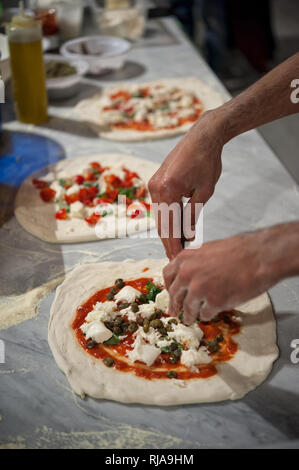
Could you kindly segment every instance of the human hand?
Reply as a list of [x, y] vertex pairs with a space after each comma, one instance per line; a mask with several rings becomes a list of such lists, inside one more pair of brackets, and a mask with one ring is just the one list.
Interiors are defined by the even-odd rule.
[[278, 280], [274, 269], [269, 269], [273, 257], [272, 252], [267, 245], [268, 241], [265, 235], [266, 231], [238, 235], [230, 238], [205, 243], [199, 248], [184, 249], [181, 253], [165, 267], [163, 273], [166, 287], [170, 296], [169, 313], [174, 316], [178, 316], [183, 308], [184, 312], [184, 323], [191, 324], [198, 318], [204, 321], [210, 320], [221, 311], [227, 311], [260, 294], [266, 290]]
[[[193, 230], [196, 222], [195, 215], [195, 203], [206, 203], [213, 193], [217, 182], [221, 173], [221, 154], [225, 139], [218, 121], [215, 112], [206, 112], [180, 141], [176, 147], [171, 151], [159, 169], [153, 176], [149, 182], [149, 188], [153, 203], [166, 203], [169, 205], [175, 202], [181, 204], [183, 197], [190, 198], [191, 208], [191, 227]], [[168, 257], [172, 260], [182, 249], [182, 238], [174, 238], [171, 233], [168, 238], [163, 237], [161, 227], [164, 222], [171, 224], [169, 220], [165, 221], [156, 219], [158, 232], [161, 237]], [[181, 233], [181, 227], [179, 227], [179, 233]], [[166, 214], [167, 219], [170, 216]]]

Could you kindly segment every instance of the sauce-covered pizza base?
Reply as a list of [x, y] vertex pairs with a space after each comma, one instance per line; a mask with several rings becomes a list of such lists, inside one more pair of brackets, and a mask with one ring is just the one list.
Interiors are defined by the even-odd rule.
[[[161, 353], [152, 366], [150, 366], [138, 361], [132, 364], [126, 356], [127, 351], [133, 350], [135, 334], [127, 331], [122, 339], [120, 344], [114, 345], [96, 344], [93, 348], [88, 348], [88, 343], [81, 329], [80, 329], [88, 314], [97, 302], [103, 302], [107, 301], [107, 294], [116, 286], [114, 285], [98, 291], [78, 308], [72, 325], [79, 343], [86, 352], [99, 360], [103, 360], [110, 357], [114, 358], [114, 367], [118, 370], [124, 372], [132, 372], [136, 375], [148, 379], [168, 379], [167, 372], [171, 371], [175, 371], [178, 379], [186, 380], [194, 378], [207, 378], [212, 376], [217, 373], [216, 363], [228, 361], [234, 356], [238, 349], [237, 342], [233, 340], [233, 336], [240, 332], [240, 323], [233, 320], [234, 312], [226, 312], [219, 315], [217, 321], [211, 322], [198, 322], [199, 327], [204, 331], [204, 340], [211, 340], [216, 339], [218, 335], [222, 334], [224, 339], [220, 344], [219, 351], [211, 354], [213, 361], [209, 364], [197, 365], [192, 371], [180, 363], [176, 364], [170, 363], [170, 353]], [[153, 278], [142, 278], [125, 282], [125, 284], [138, 290], [142, 293], [148, 293], [146, 286], [149, 281], [153, 281]], [[121, 316], [121, 309], [119, 313]]]

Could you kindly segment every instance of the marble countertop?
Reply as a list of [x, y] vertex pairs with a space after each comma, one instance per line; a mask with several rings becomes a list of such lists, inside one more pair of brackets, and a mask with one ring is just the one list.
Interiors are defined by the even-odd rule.
[[[37, 316], [0, 332], [0, 338], [5, 344], [5, 363], [0, 363], [0, 446], [40, 448], [160, 448], [299, 447], [299, 365], [292, 364], [290, 342], [299, 336], [299, 278], [293, 278], [283, 282], [271, 290], [270, 294], [276, 314], [280, 355], [267, 381], [243, 399], [233, 402], [163, 408], [139, 405], [127, 405], [88, 398], [83, 400], [73, 394], [65, 377], [57, 367], [47, 343], [47, 327], [50, 307], [54, 297], [54, 292], [43, 298]], [[25, 126], [13, 120], [4, 125], [5, 131], [31, 132], [53, 139], [62, 146], [67, 158], [113, 151], [127, 153], [160, 163], [178, 141], [180, 137], [149, 142], [121, 143], [100, 140], [82, 124], [71, 120], [70, 109], [74, 104], [100, 87], [122, 80], [141, 81], [163, 77], [196, 76], [228, 97], [227, 93], [206, 64], [182, 33], [173, 19], [158, 22], [162, 30], [160, 48], [154, 40], [145, 48], [146, 40], [132, 49], [124, 70], [113, 75], [84, 79], [79, 93], [74, 99], [50, 107], [51, 120], [41, 127]], [[204, 241], [225, 237], [239, 232], [257, 229], [280, 222], [298, 219], [299, 209], [299, 196], [298, 187], [257, 132], [249, 131], [225, 146], [223, 157], [223, 173], [212, 200], [206, 206], [204, 216]], [[26, 233], [12, 215], [0, 229], [1, 301], [22, 300], [22, 294], [62, 275], [79, 263], [90, 263], [106, 260], [140, 259], [148, 256], [160, 258], [164, 255], [160, 239], [122, 239], [70, 245], [51, 245], [38, 240]]]

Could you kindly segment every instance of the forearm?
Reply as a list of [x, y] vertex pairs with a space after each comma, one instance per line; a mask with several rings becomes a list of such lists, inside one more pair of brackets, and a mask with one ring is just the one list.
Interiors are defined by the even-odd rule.
[[236, 136], [244, 132], [285, 116], [299, 112], [299, 103], [292, 102], [291, 97], [291, 93], [295, 90], [291, 86], [291, 82], [295, 79], [299, 79], [299, 52], [274, 69], [239, 95], [212, 112], [212, 120], [215, 120], [216, 127], [221, 127], [224, 143]]
[[269, 228], [264, 229], [257, 232], [253, 232], [252, 234], [256, 239], [257, 251], [259, 259], [260, 273], [261, 278], [264, 278], [269, 285], [273, 285], [286, 278], [299, 275], [299, 222], [292, 222], [274, 226]]

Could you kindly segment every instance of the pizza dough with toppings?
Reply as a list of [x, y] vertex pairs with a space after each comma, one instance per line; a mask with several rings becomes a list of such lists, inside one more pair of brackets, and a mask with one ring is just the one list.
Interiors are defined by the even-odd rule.
[[17, 195], [15, 205], [15, 214], [18, 221], [26, 231], [47, 242], [62, 243], [83, 242], [107, 238], [123, 237], [138, 232], [148, 230], [155, 227], [154, 219], [150, 212], [150, 197], [147, 186], [149, 179], [157, 170], [159, 165], [155, 163], [128, 155], [110, 154], [104, 154], [88, 157], [70, 158], [51, 165], [27, 177], [22, 184]]
[[51, 310], [48, 337], [50, 348], [59, 367], [66, 375], [74, 391], [81, 396], [87, 395], [127, 403], [139, 403], [159, 405], [171, 405], [239, 399], [263, 382], [268, 375], [278, 354], [276, 343], [276, 326], [269, 298], [266, 293], [230, 312], [223, 312], [210, 322], [196, 322], [190, 326], [183, 325], [183, 314], [178, 318], [172, 317], [168, 309], [169, 296], [163, 284], [161, 272], [168, 260], [145, 260], [140, 261], [108, 262], [77, 267], [58, 288]]
[[179, 79], [162, 79], [144, 83], [125, 83], [107, 87], [100, 93], [80, 102], [75, 109], [76, 116], [87, 123], [103, 138], [121, 141], [129, 141], [148, 140], [173, 136], [188, 131], [204, 111], [220, 106], [224, 101], [223, 96], [196, 78], [181, 78]]

